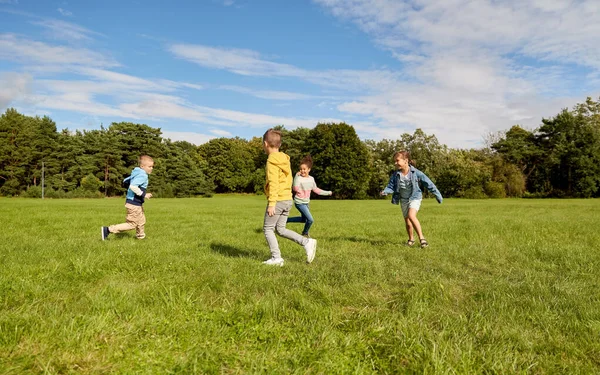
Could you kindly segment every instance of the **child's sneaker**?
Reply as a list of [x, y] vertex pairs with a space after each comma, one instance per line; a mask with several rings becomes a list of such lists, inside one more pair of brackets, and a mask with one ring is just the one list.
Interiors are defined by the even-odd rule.
[[315, 239], [309, 238], [308, 241], [304, 247], [306, 251], [307, 257], [307, 263], [311, 263], [314, 259], [316, 251], [317, 242]]
[[101, 232], [102, 240], [106, 240], [106, 239], [110, 233], [109, 228], [104, 226], [102, 227], [101, 228]]
[[141, 240], [145, 238], [147, 236], [144, 234], [140, 235], [136, 235], [136, 238], [139, 240]]
[[269, 265], [278, 266], [282, 267], [284, 264], [284, 259], [282, 258], [271, 258], [266, 261], [263, 262], [263, 264]]

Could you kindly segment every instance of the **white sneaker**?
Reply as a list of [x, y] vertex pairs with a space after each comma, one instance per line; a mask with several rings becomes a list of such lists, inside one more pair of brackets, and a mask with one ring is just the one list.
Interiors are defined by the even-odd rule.
[[278, 266], [282, 267], [284, 264], [284, 259], [282, 258], [271, 258], [263, 262], [263, 264], [270, 265]]
[[309, 238], [308, 241], [304, 247], [306, 251], [307, 257], [307, 263], [311, 263], [314, 259], [316, 251], [317, 243], [316, 239]]

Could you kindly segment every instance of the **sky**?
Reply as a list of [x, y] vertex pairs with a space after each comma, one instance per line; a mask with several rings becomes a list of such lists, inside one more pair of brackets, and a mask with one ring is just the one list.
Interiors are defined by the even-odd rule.
[[112, 0], [94, 1], [0, 0], [0, 112], [12, 107], [25, 114], [51, 117], [60, 129], [95, 129], [122, 121], [146, 124], [162, 130], [164, 137], [201, 144], [215, 137], [260, 137], [270, 126], [283, 125], [289, 130], [299, 127], [313, 128], [319, 122], [345, 122], [353, 126], [362, 140], [398, 139], [418, 128], [452, 148], [481, 147], [489, 136], [517, 124], [533, 131], [542, 121], [590, 97], [600, 98], [600, 0], [171, 0]]

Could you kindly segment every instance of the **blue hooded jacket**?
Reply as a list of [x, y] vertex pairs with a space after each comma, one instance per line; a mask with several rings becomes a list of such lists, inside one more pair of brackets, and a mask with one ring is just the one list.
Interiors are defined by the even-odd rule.
[[[410, 166], [409, 177], [412, 183], [412, 192], [409, 200], [417, 200], [422, 199], [422, 191], [420, 185], [421, 184], [434, 195], [438, 203], [442, 203], [443, 197], [435, 185], [424, 173], [412, 166]], [[388, 184], [382, 193], [387, 194], [392, 194], [392, 204], [400, 204], [400, 191], [399, 184], [401, 171], [397, 170], [391, 176]]]
[[[143, 205], [149, 178], [147, 173], [140, 167], [133, 168], [133, 170], [129, 178], [130, 182], [130, 186], [127, 192], [126, 198], [126, 202], [137, 206], [141, 206]], [[138, 186], [143, 192], [141, 196], [136, 195], [131, 189], [131, 186]]]

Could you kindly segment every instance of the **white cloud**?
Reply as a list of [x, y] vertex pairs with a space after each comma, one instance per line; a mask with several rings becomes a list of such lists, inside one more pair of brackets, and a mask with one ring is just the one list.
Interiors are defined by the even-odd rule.
[[[206, 68], [219, 69], [241, 75], [271, 77], [283, 77], [301, 79], [317, 85], [339, 89], [356, 91], [373, 90], [382, 90], [389, 86], [398, 79], [400, 75], [385, 69], [368, 71], [343, 69], [337, 70], [311, 71], [288, 64], [273, 62], [262, 58], [259, 52], [245, 49], [219, 48], [201, 45], [181, 44], [173, 44], [167, 48], [177, 57], [184, 59]], [[269, 94], [262, 92], [264, 97]]]
[[162, 131], [163, 138], [168, 138], [174, 141], [186, 141], [196, 145], [200, 145], [209, 141], [212, 139], [216, 138], [215, 136], [203, 134], [202, 133], [190, 132], [165, 131], [164, 131]]
[[[395, 77], [411, 77], [410, 82], [402, 78], [391, 79], [385, 89], [339, 105], [338, 109], [345, 113], [365, 116], [382, 129], [369, 128], [375, 133], [399, 131], [419, 127], [437, 136], [443, 142], [453, 146], [481, 143], [481, 137], [489, 132], [508, 128], [517, 122], [532, 128], [539, 125], [541, 118], [554, 115], [563, 108], [600, 92], [593, 82], [578, 82], [574, 72], [583, 69], [600, 70], [600, 43], [596, 43], [600, 30], [600, 3], [594, 0], [509, 0], [505, 1], [485, 0], [480, 1], [458, 0], [437, 1], [433, 0], [406, 1], [390, 0], [314, 0], [340, 19], [349, 20], [374, 39], [376, 44], [388, 51], [404, 65]], [[583, 94], [578, 98], [570, 97], [576, 90]]]
[[96, 67], [114, 67], [119, 65], [115, 60], [110, 57], [104, 55], [84, 48], [74, 48], [63, 46], [56, 46], [19, 37], [13, 34], [6, 34], [0, 34], [0, 59], [19, 62], [27, 64], [59, 65], [66, 69], [66, 65], [80, 65]]
[[[3, 90], [1, 95], [2, 105], [27, 100], [29, 104], [26, 110], [34, 108], [35, 112], [57, 110], [83, 114], [95, 118], [104, 118], [164, 121], [179, 120], [215, 126], [208, 135], [192, 134], [198, 142], [205, 141], [211, 137], [231, 135], [231, 131], [223, 130], [222, 127], [234, 128], [247, 127], [264, 128], [282, 124], [289, 128], [300, 126], [313, 127], [319, 120], [328, 121], [332, 119], [306, 118], [299, 118], [252, 113], [196, 105], [180, 96], [180, 91], [185, 89], [204, 90], [204, 86], [193, 83], [151, 78], [144, 78], [126, 74], [108, 69], [120, 66], [119, 63], [111, 58], [87, 49], [53, 45], [10, 34], [0, 34], [0, 59], [20, 62], [26, 74], [14, 74], [2, 76], [3, 87], [11, 87], [11, 90]], [[264, 90], [253, 93], [264, 97], [285, 96], [289, 100], [305, 99], [303, 95], [286, 92], [279, 92]], [[67, 80], [55, 78], [65, 72], [77, 78]]]
[[[172, 119], [229, 127], [238, 127], [242, 126], [263, 128], [282, 124], [289, 128], [294, 128], [299, 126], [312, 127], [319, 121], [331, 122], [340, 120], [327, 118], [297, 118], [281, 116], [275, 116], [194, 105], [180, 97], [172, 94], [161, 94], [154, 91], [168, 90], [141, 78], [93, 69], [81, 69], [81, 72], [86, 72], [105, 79], [100, 81], [90, 80], [69, 81], [59, 80], [39, 80], [35, 82], [40, 91], [33, 97], [39, 108], [67, 110], [85, 114], [101, 116], [115, 116], [123, 118], [143, 119], [161, 121]], [[119, 104], [113, 105], [101, 103], [95, 99], [97, 95], [109, 95], [116, 99]]]
[[222, 137], [232, 137], [233, 135], [233, 134], [227, 131], [218, 129], [214, 129], [210, 132], [217, 136]]
[[73, 15], [73, 13], [67, 10], [60, 8], [57, 9], [57, 10], [60, 14], [64, 16], [69, 17]]
[[168, 49], [177, 57], [191, 61], [204, 67], [228, 70], [238, 74], [245, 75], [270, 76], [280, 76], [297, 77], [303, 75], [303, 70], [290, 65], [272, 62], [262, 59], [257, 52], [245, 49], [223, 48], [218, 48], [200, 45], [182, 44], [173, 44]]
[[80, 41], [87, 41], [92, 40], [93, 37], [98, 36], [105, 36], [102, 34], [91, 30], [73, 23], [61, 20], [53, 19], [43, 19], [35, 21], [31, 21], [32, 24], [43, 27], [48, 31], [48, 35], [52, 38], [62, 40], [79, 42]]
[[2, 88], [0, 91], [0, 110], [7, 108], [12, 103], [19, 100], [25, 100], [31, 91], [31, 86], [32, 78], [29, 74], [7, 73], [2, 73], [0, 76], [0, 87]]
[[307, 100], [312, 99], [319, 98], [319, 96], [315, 96], [304, 94], [285, 91], [261, 90], [257, 90], [244, 87], [229, 85], [223, 85], [218, 87], [221, 89], [246, 94], [259, 98], [273, 100]]

